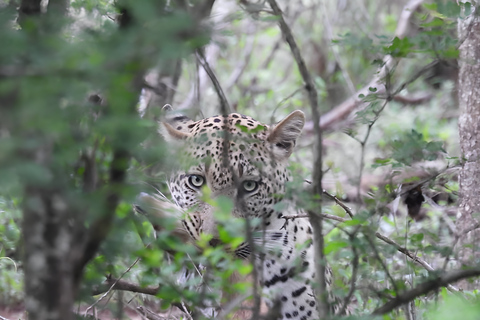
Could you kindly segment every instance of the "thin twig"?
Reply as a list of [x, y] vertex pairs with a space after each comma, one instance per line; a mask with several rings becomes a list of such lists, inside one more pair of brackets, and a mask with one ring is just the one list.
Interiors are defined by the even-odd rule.
[[[383, 235], [378, 232], [375, 232], [375, 236], [386, 243], [391, 245], [395, 247], [399, 252], [405, 255], [413, 261], [420, 265], [425, 269], [430, 272], [435, 272], [439, 270], [434, 269], [431, 265], [424, 260], [420, 258], [410, 251], [404, 247], [400, 245], [393, 240]], [[337, 221], [342, 222], [351, 221], [348, 219], [342, 218], [334, 215], [326, 214], [321, 213], [323, 218]], [[308, 218], [308, 215], [304, 214], [305, 215], [298, 215], [284, 216], [283, 219], [289, 219]], [[449, 285], [446, 287], [452, 292], [457, 292], [459, 291], [455, 286]], [[472, 230], [479, 226], [477, 224], [476, 226], [472, 226]]]
[[[327, 219], [334, 220], [341, 222], [349, 221], [346, 219], [333, 215], [321, 213], [318, 214]], [[285, 215], [281, 217], [286, 220], [293, 219], [307, 218], [310, 216], [307, 214], [303, 214], [299, 215]]]
[[237, 83], [244, 72], [250, 61], [255, 44], [256, 40], [255, 36], [253, 36], [256, 30], [255, 24], [252, 24], [247, 30], [244, 52], [243, 54], [244, 58], [239, 62], [230, 76], [229, 81], [228, 79], [226, 87], [225, 91], [229, 92], [232, 88]]
[[244, 301], [246, 301], [248, 297], [252, 296], [252, 292], [248, 292], [248, 293], [240, 295], [236, 297], [231, 301], [229, 303], [222, 307], [222, 310], [216, 319], [221, 320], [226, 319], [229, 314]]
[[295, 95], [303, 90], [303, 88], [299, 88], [297, 89], [286, 97], [281, 100], [281, 101], [277, 103], [277, 105], [274, 109], [271, 116], [271, 120], [270, 123], [274, 123], [275, 122], [274, 120], [275, 114], [278, 109]]
[[[113, 278], [114, 277], [110, 277], [105, 280], [105, 284], [109, 286], [107, 290], [103, 290], [103, 287], [96, 288], [93, 294], [99, 294], [105, 291], [107, 295], [109, 291], [114, 290], [128, 291], [131, 292], [155, 296], [161, 288], [160, 285], [152, 286], [143, 286], [126, 280]], [[170, 304], [182, 310], [187, 314], [193, 313], [187, 306], [182, 303], [174, 302]]]
[[[334, 56], [336, 62], [339, 67], [345, 81], [346, 82], [351, 94], [355, 94], [356, 90], [352, 80], [348, 73], [342, 60], [341, 59], [336, 47], [331, 45], [331, 50]], [[324, 23], [326, 37], [325, 42], [331, 43], [333, 39], [333, 35], [332, 28], [328, 15], [328, 10], [326, 4], [327, 0], [322, 0], [321, 3], [323, 7], [322, 14], [322, 18]]]
[[401, 197], [405, 195], [411, 191], [425, 184], [425, 183], [437, 178], [440, 175], [446, 172], [447, 170], [461, 167], [461, 164], [450, 166], [450, 164], [449, 163], [446, 167], [432, 174], [426, 178], [423, 179], [407, 187], [403, 187], [401, 192], [397, 195]]
[[376, 258], [379, 262], [390, 281], [396, 294], [398, 295], [398, 288], [396, 283], [393, 277], [390, 273], [382, 258], [381, 258], [375, 245], [372, 239], [370, 234], [366, 231], [364, 234]]
[[[395, 69], [399, 62], [399, 59], [395, 59], [390, 55], [388, 55], [383, 58], [383, 63], [371, 81], [361, 89], [357, 91], [351, 96], [339, 105], [335, 107], [328, 112], [322, 115], [320, 122], [320, 127], [323, 129], [329, 128], [335, 123], [344, 119], [353, 112], [356, 108], [362, 104], [362, 100], [358, 98], [362, 94], [366, 96], [370, 93], [370, 88], [377, 88], [376, 94], [379, 95], [386, 92], [383, 82], [391, 70]], [[401, 39], [408, 35], [410, 19], [414, 16], [414, 13], [418, 7], [422, 4], [424, 0], [410, 0], [404, 7], [396, 29], [395, 36]], [[312, 121], [307, 122], [305, 128], [304, 132], [310, 132], [314, 131], [313, 118]], [[399, 88], [404, 87], [415, 80], [407, 80], [405, 84], [400, 86]], [[422, 73], [429, 69], [428, 66], [422, 69]], [[390, 99], [398, 93], [395, 90], [395, 94], [391, 94]], [[417, 72], [413, 78], [418, 79]]]
[[369, 122], [367, 129], [367, 131], [363, 140], [361, 141], [355, 138], [355, 140], [359, 142], [361, 146], [361, 149], [360, 162], [358, 179], [357, 190], [357, 197], [359, 204], [363, 203], [360, 195], [361, 193], [361, 184], [365, 163], [365, 154], [366, 144], [368, 140], [373, 126], [376, 122], [379, 119], [380, 115], [385, 108], [389, 100], [385, 100], [381, 108], [377, 111], [373, 110], [373, 111], [375, 115], [373, 119]]
[[227, 114], [232, 112], [232, 110], [230, 106], [222, 88], [218, 80], [205, 57], [205, 56], [202, 49], [200, 49], [195, 51], [198, 60], [210, 78], [214, 86], [216, 92], [218, 96], [220, 104], [222, 110], [226, 110]]
[[[389, 244], [394, 246], [397, 250], [398, 251], [404, 254], [410, 258], [413, 261], [419, 264], [424, 267], [427, 271], [431, 272], [435, 272], [439, 271], [435, 269], [432, 266], [422, 259], [420, 258], [404, 247], [401, 246], [397, 243], [391, 239], [377, 232], [376, 231], [375, 235], [377, 238]], [[454, 292], [458, 292], [459, 291], [456, 287], [449, 285], [447, 287], [450, 291]]]
[[15, 261], [9, 257], [0, 257], [0, 261], [4, 259], [11, 262], [14, 266], [15, 272], [17, 272], [17, 265]]
[[349, 238], [351, 243], [352, 252], [354, 256], [352, 263], [352, 277], [349, 282], [351, 282], [349, 291], [343, 302], [342, 306], [338, 314], [337, 315], [344, 315], [349, 305], [351, 299], [355, 291], [356, 287], [356, 281], [358, 273], [359, 257], [358, 251], [354, 243], [355, 232], [354, 234], [349, 234]]
[[[268, 69], [275, 56], [275, 55], [283, 41], [283, 39], [279, 38], [271, 48], [272, 48], [269, 55], [267, 57], [261, 65], [261, 69]], [[287, 2], [285, 7], [284, 14], [290, 16], [290, 26], [293, 26], [302, 11], [301, 10], [297, 10], [292, 14], [290, 15], [289, 11], [290, 7], [289, 7], [291, 2]]]
[[350, 208], [337, 198], [337, 196], [331, 194], [325, 190], [323, 190], [323, 194], [327, 196], [329, 198], [335, 201], [335, 203], [344, 209], [344, 210], [353, 220], [354, 216], [354, 215]]
[[159, 316], [150, 310], [143, 306], [139, 306], [138, 308], [137, 306], [137, 312], [143, 317], [144, 317], [149, 320], [164, 320], [165, 318]]
[[118, 279], [115, 280], [115, 281], [105, 293], [91, 305], [85, 310], [84, 315], [86, 316], [90, 310], [107, 296], [108, 296], [123, 276], [131, 270], [137, 263], [140, 259], [140, 257], [138, 257], [121, 275]]
[[425, 74], [425, 73], [433, 68], [439, 64], [440, 62], [439, 60], [435, 60], [428, 64], [423, 67], [415, 73], [408, 79], [405, 81], [395, 90], [389, 95], [386, 96], [389, 97], [393, 99], [393, 97], [400, 93], [404, 88], [415, 81], [421, 76]]

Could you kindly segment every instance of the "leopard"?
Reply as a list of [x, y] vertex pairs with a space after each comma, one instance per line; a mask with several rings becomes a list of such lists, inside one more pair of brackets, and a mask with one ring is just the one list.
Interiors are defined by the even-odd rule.
[[[259, 122], [251, 117], [236, 113], [213, 116], [196, 121], [182, 114], [174, 113], [161, 121], [160, 131], [169, 146], [182, 149], [177, 167], [169, 178], [168, 185], [174, 204], [185, 213], [179, 220], [175, 233], [186, 241], [198, 241], [203, 233], [211, 236], [210, 245], [214, 246], [219, 243], [217, 224], [214, 213], [215, 207], [205, 200], [205, 195], [212, 199], [223, 196], [229, 198], [233, 204], [231, 219], [251, 219], [258, 222], [250, 224], [250, 238], [234, 249], [233, 254], [240, 259], [253, 259], [258, 282], [267, 308], [277, 308], [275, 319], [299, 319], [303, 320], [318, 319], [317, 302], [315, 296], [315, 278], [313, 235], [312, 227], [308, 219], [293, 217], [305, 214], [290, 197], [286, 197], [286, 184], [292, 180], [292, 174], [289, 168], [289, 159], [301, 135], [305, 122], [305, 114], [297, 109], [272, 126]], [[327, 269], [327, 287], [332, 283], [331, 272]], [[168, 104], [163, 109], [168, 114], [174, 112]]]

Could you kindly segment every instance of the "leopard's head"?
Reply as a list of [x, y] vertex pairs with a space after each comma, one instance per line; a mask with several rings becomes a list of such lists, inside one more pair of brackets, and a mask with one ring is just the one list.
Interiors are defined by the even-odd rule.
[[182, 115], [170, 116], [163, 122], [161, 131], [171, 148], [179, 150], [175, 169], [169, 181], [169, 189], [177, 206], [188, 212], [188, 217], [184, 218], [184, 226], [192, 238], [197, 240], [202, 232], [216, 236], [217, 228], [213, 213], [214, 208], [205, 201], [205, 196], [213, 198], [224, 196], [230, 198], [233, 203], [232, 218], [240, 218], [251, 217], [260, 218], [264, 229], [268, 229], [270, 224], [281, 218], [282, 213], [275, 210], [274, 205], [280, 201], [285, 191], [285, 184], [289, 179], [288, 160], [305, 123], [305, 117], [302, 111], [294, 111], [280, 122], [270, 126], [261, 123], [250, 117], [235, 113], [223, 116], [216, 116], [196, 121]]

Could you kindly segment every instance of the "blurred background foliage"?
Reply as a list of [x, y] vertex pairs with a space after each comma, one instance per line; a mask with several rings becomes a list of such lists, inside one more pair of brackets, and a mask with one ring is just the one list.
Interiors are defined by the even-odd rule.
[[[111, 227], [91, 261], [86, 264], [75, 307], [80, 315], [92, 304], [97, 318], [140, 318], [138, 308], [171, 317], [180, 315], [171, 305], [199, 306], [206, 317], [217, 304], [220, 292], [246, 293], [249, 283], [231, 284], [230, 277], [234, 270], [247, 275], [252, 267], [234, 259], [221, 247], [209, 248], [207, 235], [198, 245], [203, 253], [171, 236], [172, 221], [160, 221], [164, 229], [158, 233], [144, 215], [134, 213], [131, 206], [139, 192], [166, 192], [167, 169], [175, 160], [157, 135], [156, 119], [165, 102], [198, 118], [220, 113], [217, 92], [197, 55], [201, 51], [225, 93], [232, 110], [266, 123], [276, 122], [295, 109], [303, 110], [311, 119], [302, 79], [270, 8], [263, 1], [111, 1], [73, 0], [60, 15], [51, 1], [34, 14], [24, 14], [17, 8], [28, 1], [0, 1], [0, 316], [23, 317], [24, 241], [21, 236], [25, 209], [37, 206], [35, 190], [40, 189], [59, 195], [71, 210], [65, 219], [90, 231], [107, 207], [104, 200], [113, 193], [118, 197], [109, 223]], [[432, 274], [400, 253], [392, 245], [371, 238], [377, 230], [440, 270], [455, 267], [452, 248], [458, 186], [457, 175], [460, 154], [457, 128], [458, 106], [456, 92], [458, 44], [455, 24], [469, 14], [470, 6], [442, 0], [420, 2], [406, 22], [401, 12], [409, 1], [355, 1], [297, 0], [279, 2], [316, 84], [322, 114], [332, 112], [370, 82], [384, 65], [386, 54], [398, 61], [382, 81], [387, 83], [387, 92], [378, 92], [375, 86], [353, 110], [324, 127], [324, 188], [352, 208], [357, 218], [346, 223], [327, 220], [326, 251], [336, 278], [335, 293], [344, 298], [351, 288], [352, 261], [359, 261], [352, 301], [354, 314], [366, 316], [401, 290], [412, 287]], [[420, 318], [444, 319], [458, 307], [472, 316], [478, 313], [478, 290], [462, 292], [464, 299], [455, 299], [444, 289], [384, 316], [383, 319], [410, 319], [409, 312]], [[297, 178], [291, 186], [303, 188], [312, 171], [313, 124], [309, 122], [293, 156], [293, 168]], [[106, 275], [161, 289], [154, 296], [129, 292], [113, 292], [94, 305]], [[238, 244], [243, 226], [234, 226], [228, 219], [228, 202], [217, 202], [224, 244]], [[345, 218], [346, 212], [333, 201], [326, 201], [323, 212]], [[122, 167], [126, 178], [116, 182], [111, 171]]]

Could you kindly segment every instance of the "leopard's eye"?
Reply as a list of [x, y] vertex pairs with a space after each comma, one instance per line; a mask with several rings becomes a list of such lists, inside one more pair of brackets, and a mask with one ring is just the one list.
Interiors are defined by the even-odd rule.
[[205, 181], [205, 178], [202, 176], [193, 174], [189, 176], [188, 181], [191, 186], [198, 189], [199, 188], [200, 188], [204, 185]]
[[245, 180], [247, 181], [243, 181], [242, 184], [243, 189], [247, 192], [251, 192], [255, 191], [258, 187], [258, 183], [257, 181], [249, 180]]

